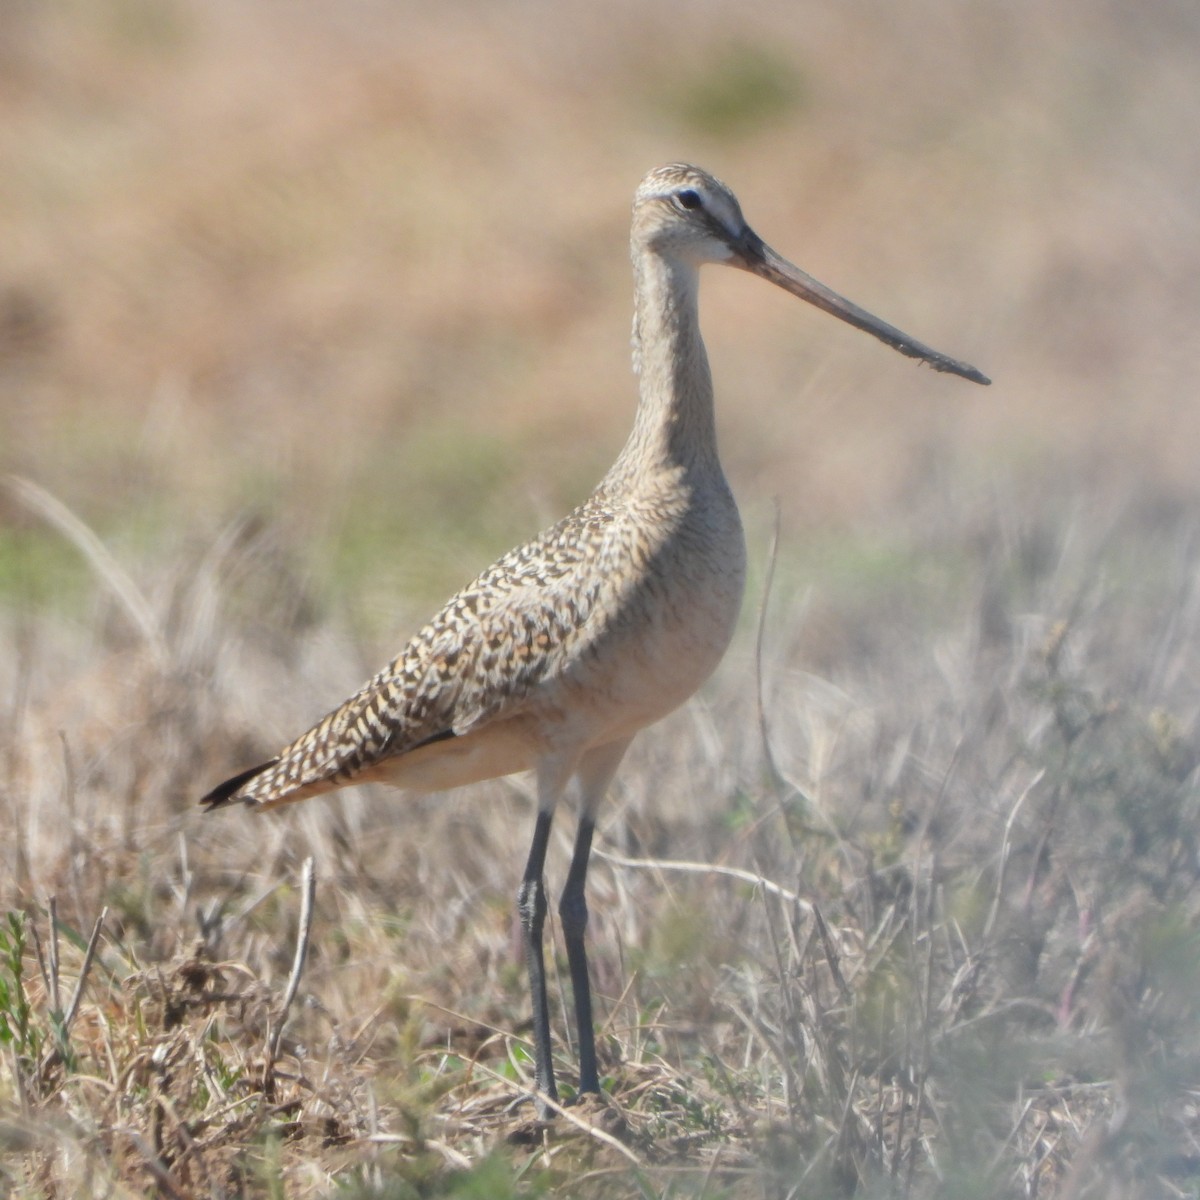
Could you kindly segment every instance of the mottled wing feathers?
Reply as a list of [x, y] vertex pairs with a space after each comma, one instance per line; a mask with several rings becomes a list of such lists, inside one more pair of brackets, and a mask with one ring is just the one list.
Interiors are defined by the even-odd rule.
[[237, 801], [266, 806], [297, 800], [339, 787], [383, 762], [437, 740], [465, 734], [498, 717], [516, 714], [533, 690], [564, 667], [596, 608], [603, 576], [595, 568], [613, 513], [595, 497], [533, 541], [506, 554], [469, 586], [457, 593], [386, 668], [268, 763], [229, 779], [201, 801], [211, 807]]

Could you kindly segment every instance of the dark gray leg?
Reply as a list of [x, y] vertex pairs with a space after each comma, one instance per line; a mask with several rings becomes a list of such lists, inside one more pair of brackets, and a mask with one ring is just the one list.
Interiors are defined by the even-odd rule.
[[[525, 872], [518, 894], [518, 906], [523, 933], [524, 947], [533, 1006], [533, 1022], [536, 1087], [553, 1099], [557, 1099], [551, 1054], [549, 1015], [543, 952], [543, 933], [546, 905], [543, 870], [553, 812], [539, 811]], [[539, 1118], [546, 1119], [553, 1115], [551, 1110], [539, 1101], [537, 1106]]]
[[600, 1093], [596, 1060], [591, 993], [584, 938], [588, 917], [585, 895], [585, 886], [597, 809], [630, 742], [626, 740], [595, 748], [584, 755], [578, 765], [577, 771], [580, 788], [580, 818], [571, 864], [560, 902], [560, 913], [574, 996], [579, 1048], [580, 1093]]
[[571, 865], [560, 901], [559, 911], [567, 953], [574, 998], [578, 1039], [580, 1093], [600, 1093], [595, 1051], [590, 985], [584, 937], [588, 919], [585, 892], [586, 877], [594, 828], [594, 821], [585, 813], [580, 819]]

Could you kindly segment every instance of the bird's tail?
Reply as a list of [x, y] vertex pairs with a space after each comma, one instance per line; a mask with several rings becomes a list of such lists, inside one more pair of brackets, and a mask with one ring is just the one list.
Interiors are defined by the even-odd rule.
[[[210, 791], [199, 802], [208, 811], [227, 805], [237, 799], [237, 795], [246, 784], [274, 766], [280, 761], [277, 757], [242, 772], [226, 780]], [[250, 800], [245, 800], [247, 804], [254, 803]]]

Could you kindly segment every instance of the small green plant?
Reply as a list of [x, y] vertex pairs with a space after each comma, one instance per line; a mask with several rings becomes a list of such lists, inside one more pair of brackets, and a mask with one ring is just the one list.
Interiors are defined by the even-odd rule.
[[15, 1049], [19, 1061], [37, 1063], [45, 1039], [33, 1019], [33, 1010], [28, 998], [24, 975], [24, 956], [26, 948], [26, 921], [24, 912], [8, 911], [5, 922], [0, 927], [0, 1042]]

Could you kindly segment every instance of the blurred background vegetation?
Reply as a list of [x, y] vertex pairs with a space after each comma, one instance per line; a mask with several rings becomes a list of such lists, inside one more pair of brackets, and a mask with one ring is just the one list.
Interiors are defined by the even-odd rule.
[[[199, 534], [247, 508], [287, 524], [313, 552], [304, 565], [382, 635], [440, 596], [475, 564], [582, 496], [624, 440], [634, 395], [626, 351], [631, 289], [625, 251], [629, 195], [644, 170], [664, 160], [694, 160], [729, 180], [767, 241], [868, 308], [996, 375], [994, 391], [982, 395], [921, 371], [745, 279], [716, 272], [703, 298], [728, 469], [749, 508], [777, 496], [793, 535], [882, 519], [932, 477], [986, 490], [996, 473], [1041, 486], [1068, 473], [1103, 492], [1150, 491], [1167, 503], [1194, 498], [1200, 409], [1193, 401], [1200, 270], [1198, 15], [1192, 3], [921, 1], [902, 10], [878, 0], [847, 4], [491, 3], [417, 4], [150, 0], [12, 1], [0, 35], [0, 466], [36, 479], [130, 554]], [[76, 568], [7, 502], [0, 512], [0, 591], [69, 603], [79, 590]]]

